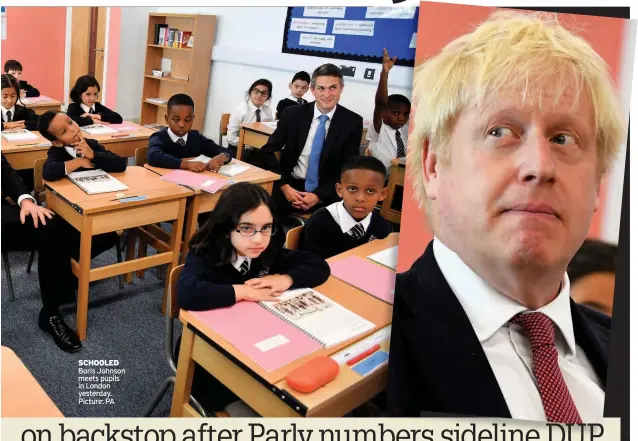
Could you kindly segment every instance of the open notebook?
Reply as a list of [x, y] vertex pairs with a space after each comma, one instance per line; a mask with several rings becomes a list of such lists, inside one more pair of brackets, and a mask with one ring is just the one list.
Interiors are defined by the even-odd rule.
[[373, 329], [375, 325], [312, 289], [301, 289], [286, 292], [280, 296], [280, 302], [240, 302], [231, 307], [205, 311], [193, 311], [192, 313], [244, 354], [264, 369], [270, 372], [278, 369], [298, 359], [325, 347], [336, 345]]
[[84, 191], [88, 194], [96, 194], [112, 192], [124, 190], [128, 190], [127, 186], [104, 171], [100, 169], [69, 173], [67, 177]]
[[38, 135], [35, 134], [25, 129], [21, 129], [19, 130], [3, 131], [2, 136], [6, 141], [13, 142], [31, 141], [35, 141], [39, 139]]

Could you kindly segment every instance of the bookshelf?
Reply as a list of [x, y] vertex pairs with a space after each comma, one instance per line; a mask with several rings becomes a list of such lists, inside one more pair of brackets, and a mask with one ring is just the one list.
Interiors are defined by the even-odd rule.
[[[149, 13], [149, 17], [143, 83], [143, 90], [141, 106], [141, 124], [166, 124], [164, 119], [167, 109], [166, 103], [160, 104], [148, 100], [148, 98], [159, 98], [167, 100], [173, 95], [179, 93], [185, 93], [192, 97], [195, 103], [195, 117], [192, 128], [203, 131], [211, 63], [211, 57], [217, 16], [193, 14]], [[192, 47], [172, 47], [156, 44], [155, 39], [156, 25], [166, 25], [170, 28], [191, 32], [194, 39]], [[160, 70], [163, 58], [171, 60], [171, 72], [170, 76], [159, 77], [152, 74], [152, 70]]]

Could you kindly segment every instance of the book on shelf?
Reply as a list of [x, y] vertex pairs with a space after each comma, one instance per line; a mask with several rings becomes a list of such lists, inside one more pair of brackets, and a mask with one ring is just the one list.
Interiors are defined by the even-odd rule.
[[164, 36], [163, 29], [167, 27], [169, 25], [163, 24], [156, 24], [155, 27], [154, 39], [154, 43], [152, 44], [159, 45], [163, 45], [164, 41]]
[[127, 186], [104, 171], [100, 169], [90, 170], [70, 173], [66, 176], [75, 184], [88, 194], [96, 194], [127, 190], [128, 190], [128, 186]]
[[191, 34], [189, 37], [189, 39], [187, 45], [188, 48], [192, 48], [194, 45], [194, 40], [195, 36]]
[[118, 130], [109, 127], [101, 124], [95, 124], [81, 127], [81, 130], [86, 133], [92, 135], [113, 134], [118, 133]]
[[187, 48], [190, 37], [192, 34], [192, 32], [190, 31], [183, 31], [182, 33], [181, 46], [179, 47], [183, 48]]

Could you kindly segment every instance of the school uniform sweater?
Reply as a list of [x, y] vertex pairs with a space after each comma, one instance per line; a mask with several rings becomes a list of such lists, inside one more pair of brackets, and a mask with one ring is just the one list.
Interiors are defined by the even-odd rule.
[[305, 224], [303, 230], [299, 246], [299, 249], [305, 251], [315, 254], [326, 259], [366, 243], [375, 239], [382, 239], [388, 236], [392, 231], [389, 222], [382, 217], [375, 211], [372, 212], [369, 224], [362, 237], [356, 238], [351, 235], [347, 232], [343, 232], [341, 226], [335, 219], [326, 206], [315, 212]]
[[26, 81], [20, 79], [19, 83], [19, 87], [21, 90], [25, 90], [27, 99], [29, 97], [36, 97], [40, 96], [40, 93], [38, 89], [31, 85]]
[[302, 104], [306, 104], [309, 102], [308, 101], [302, 98], [302, 102], [300, 103], [297, 101], [287, 97], [279, 101], [276, 110], [277, 114], [277, 118], [280, 118], [283, 113], [285, 109], [292, 106]]
[[[79, 126], [85, 126], [94, 124], [93, 120], [89, 117], [82, 117], [81, 115], [88, 113], [77, 103], [74, 102], [69, 104], [67, 111], [67, 115], [75, 121], [76, 121]], [[116, 124], [121, 124], [123, 121], [122, 117], [116, 112], [115, 112], [98, 102], [94, 102], [94, 106], [95, 114], [99, 114], [101, 117], [101, 121]]]
[[311, 288], [322, 284], [330, 277], [330, 266], [322, 259], [315, 255], [301, 251], [276, 248], [277, 252], [270, 264], [265, 264], [261, 258], [251, 260], [248, 272], [244, 275], [230, 263], [216, 267], [208, 256], [197, 255], [191, 251], [188, 255], [178, 283], [179, 301], [180, 308], [191, 310], [207, 310], [232, 306], [236, 302], [234, 289], [232, 285], [239, 285], [250, 279], [279, 274], [289, 275], [292, 279], [293, 283], [290, 289]]
[[[94, 153], [94, 158], [90, 160], [95, 167], [109, 173], [125, 172], [127, 165], [126, 158], [123, 158], [107, 150], [95, 140], [86, 138], [85, 140]], [[43, 179], [53, 181], [60, 180], [66, 176], [65, 162], [76, 158], [68, 153], [64, 147], [51, 147], [48, 151], [46, 160], [43, 169]], [[85, 171], [90, 169], [79, 168], [74, 171]]]
[[233, 156], [231, 150], [220, 146], [213, 141], [207, 138], [195, 130], [191, 130], [186, 136], [186, 144], [183, 146], [173, 141], [169, 135], [167, 127], [151, 135], [149, 142], [149, 147], [147, 155], [148, 165], [179, 170], [182, 159], [192, 157], [198, 156], [202, 154], [212, 158], [222, 153], [228, 156], [226, 163], [230, 162]]
[[[37, 130], [38, 123], [39, 117], [33, 110], [23, 106], [16, 103], [14, 107], [14, 113], [11, 118], [11, 122], [20, 121], [25, 121], [25, 129], [34, 131]], [[1, 130], [4, 130], [4, 120], [3, 118]]]

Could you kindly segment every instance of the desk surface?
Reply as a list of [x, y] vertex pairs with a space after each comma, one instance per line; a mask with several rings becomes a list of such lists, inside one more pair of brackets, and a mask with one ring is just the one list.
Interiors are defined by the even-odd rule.
[[244, 123], [240, 125], [240, 128], [243, 128], [247, 130], [264, 134], [268, 136], [272, 134], [276, 130], [263, 123], [259, 122], [254, 122], [252, 123]]
[[[119, 136], [111, 134], [90, 135], [84, 132], [83, 133], [86, 138], [94, 139], [105, 146], [108, 150], [108, 144], [145, 139], [149, 139], [152, 134], [157, 131], [134, 123], [129, 121], [125, 121], [126, 124], [135, 128], [135, 131], [128, 131], [119, 133], [118, 135], [128, 135], [126, 136]], [[104, 126], [109, 127], [109, 124]]]
[[23, 152], [28, 152], [42, 150], [48, 150], [51, 145], [51, 142], [45, 138], [37, 131], [32, 131], [30, 132], [38, 136], [38, 140], [28, 140], [11, 142], [3, 138], [1, 140], [1, 150], [3, 154], [7, 154]]
[[[274, 385], [282, 381], [288, 373], [313, 358], [320, 355], [331, 355], [390, 324], [392, 316], [392, 306], [331, 276], [327, 282], [315, 289], [343, 306], [375, 324], [374, 330], [356, 337], [341, 344], [319, 350], [275, 371], [268, 372], [238, 350], [189, 311], [180, 310], [180, 318], [185, 325], [191, 324], [221, 348], [269, 383]], [[382, 240], [376, 240], [332, 258], [328, 261], [337, 260], [350, 255], [366, 256], [398, 244], [398, 234], [394, 233]]]
[[1, 377], [2, 407], [1, 413], [2, 417], [63, 417], [63, 415], [30, 372], [14, 352], [14, 351], [2, 345], [1, 352], [2, 373]]
[[[233, 159], [232, 163], [238, 163], [249, 167], [249, 169], [239, 174], [232, 177], [228, 177], [214, 172], [208, 171], [200, 172], [203, 174], [218, 179], [228, 179], [236, 182], [249, 182], [258, 184], [275, 181], [280, 179], [280, 175], [274, 173], [236, 159]], [[175, 170], [151, 166], [147, 164], [144, 167], [162, 176]], [[194, 194], [200, 194], [205, 193], [203, 190], [196, 189]]]
[[45, 107], [58, 106], [62, 106], [63, 102], [50, 97], [41, 95], [42, 96], [36, 97], [25, 98], [21, 99], [22, 104], [29, 108]]
[[[89, 195], [67, 178], [55, 182], [44, 181], [47, 189], [54, 191], [67, 201], [77, 210], [85, 214], [90, 214], [133, 207], [168, 200], [177, 199], [193, 195], [192, 191], [184, 187], [170, 182], [162, 181], [158, 175], [142, 167], [130, 166], [122, 173], [111, 173], [111, 175], [129, 187], [126, 191]], [[144, 195], [149, 197], [144, 200], [124, 203], [114, 200], [117, 193], [123, 193], [124, 197]]]

